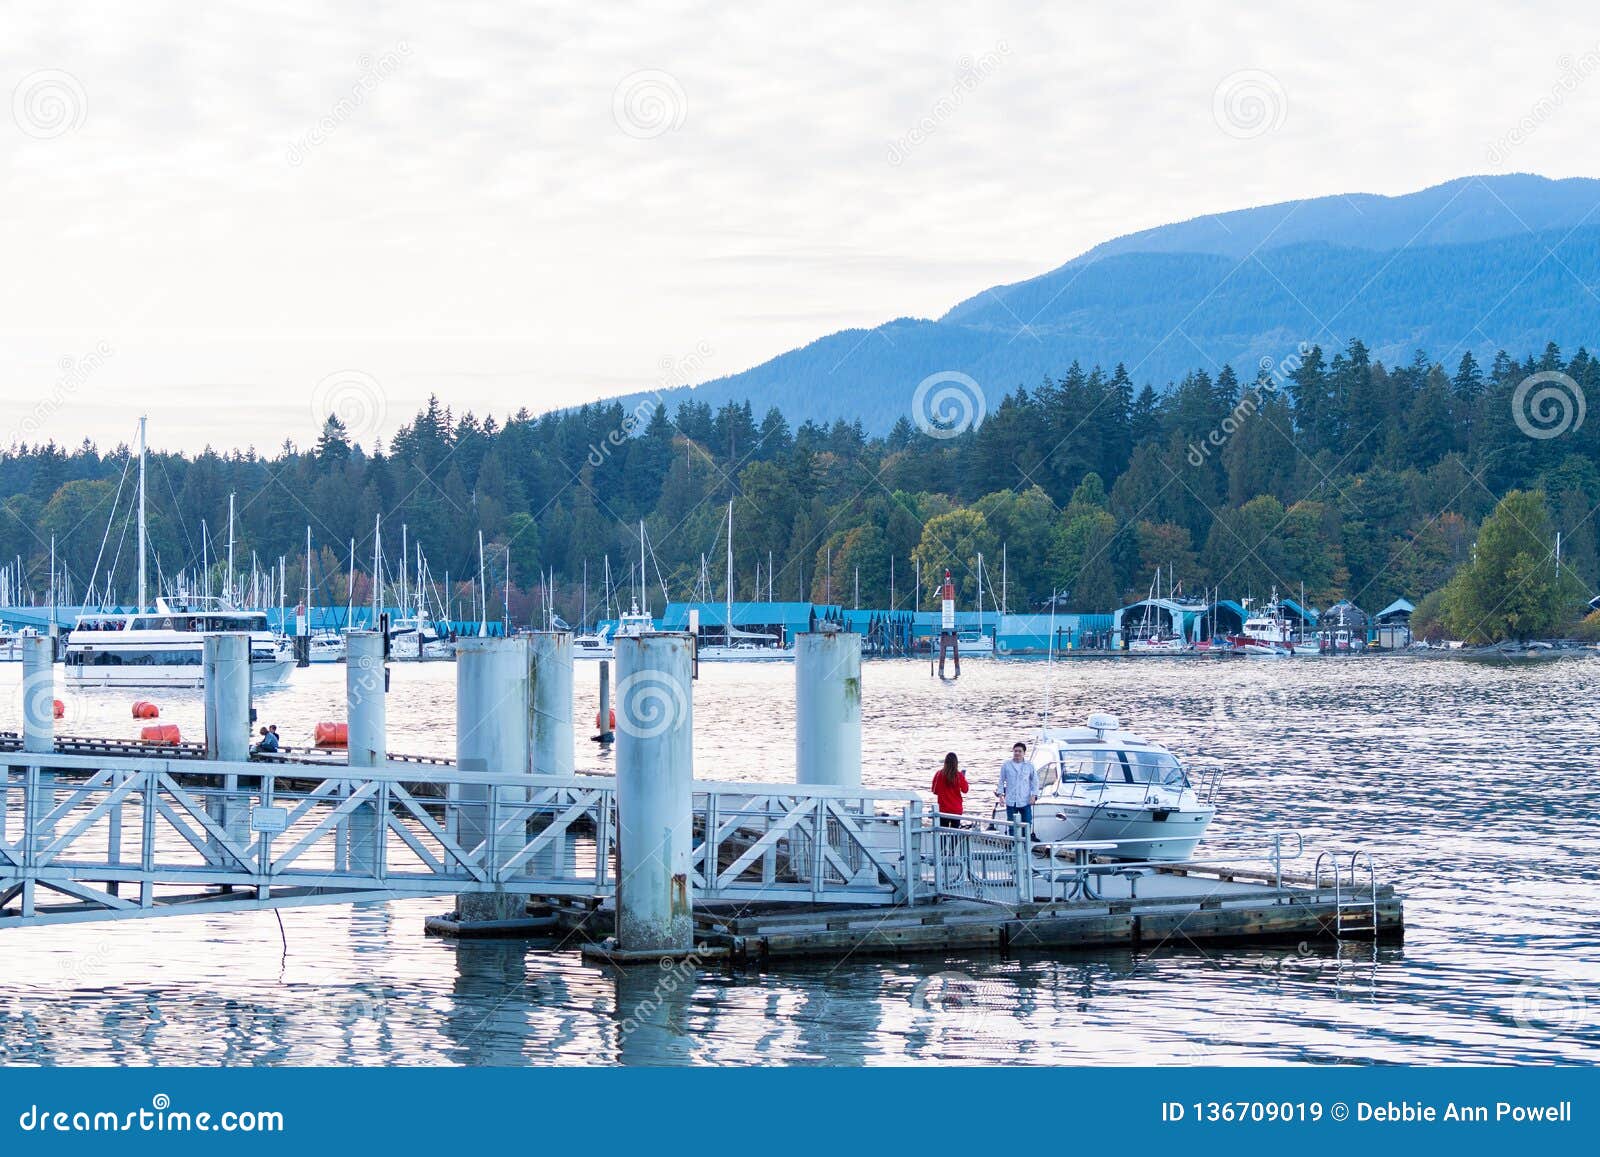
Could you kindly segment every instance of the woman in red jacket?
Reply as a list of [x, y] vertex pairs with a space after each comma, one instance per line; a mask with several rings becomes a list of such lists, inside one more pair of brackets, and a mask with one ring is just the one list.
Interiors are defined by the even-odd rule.
[[935, 795], [941, 815], [939, 825], [945, 827], [959, 827], [960, 821], [956, 818], [963, 813], [963, 795], [969, 791], [968, 781], [960, 769], [957, 755], [952, 752], [947, 754], [942, 767], [933, 777], [932, 790]]

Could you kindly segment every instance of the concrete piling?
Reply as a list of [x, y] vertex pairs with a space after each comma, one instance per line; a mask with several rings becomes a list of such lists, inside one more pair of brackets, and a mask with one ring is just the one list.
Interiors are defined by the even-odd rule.
[[615, 738], [611, 721], [612, 709], [610, 660], [602, 659], [598, 662], [599, 670], [598, 678], [599, 688], [599, 709], [597, 715], [597, 740], [603, 744], [611, 744]]
[[31, 753], [53, 753], [55, 745], [54, 722], [54, 668], [52, 639], [43, 635], [30, 635], [21, 637], [23, 668], [23, 751]]
[[[457, 765], [462, 771], [525, 772], [531, 767], [530, 660], [526, 638], [476, 637], [457, 641]], [[501, 864], [522, 842], [523, 825], [505, 825], [510, 809], [526, 802], [526, 790], [463, 785], [456, 789], [459, 802], [458, 843], [468, 851], [491, 839], [497, 841], [492, 860]], [[519, 894], [477, 893], [458, 896], [458, 916], [461, 924], [516, 920], [524, 914], [525, 898]]]
[[[387, 674], [384, 664], [384, 641], [381, 633], [374, 631], [351, 631], [346, 634], [347, 762], [351, 768], [383, 768], [387, 760], [386, 717], [386, 694]], [[364, 805], [350, 818], [347, 843], [349, 868], [353, 871], [374, 872], [377, 866], [377, 838], [381, 829], [376, 801]]]
[[532, 772], [540, 775], [571, 776], [575, 769], [573, 705], [573, 639], [570, 632], [540, 631], [532, 634], [530, 648], [530, 692], [532, 744]]
[[[55, 751], [53, 640], [44, 634], [21, 637], [23, 668], [23, 752], [28, 753], [48, 754]], [[54, 831], [45, 829], [43, 820], [55, 806], [55, 774], [41, 769], [37, 773], [37, 789], [28, 795], [28, 805], [32, 810], [32, 822], [27, 826], [35, 833], [40, 847], [54, 839]]]
[[[205, 745], [207, 759], [234, 762], [248, 761], [251, 738], [251, 697], [250, 638], [245, 632], [205, 634], [202, 646]], [[239, 776], [232, 774], [221, 777], [221, 792], [207, 798], [207, 811], [234, 843], [242, 847], [248, 843], [248, 797], [238, 792]]]
[[619, 874], [616, 897], [616, 939], [606, 955], [615, 961], [689, 955], [694, 951], [690, 865], [692, 842], [692, 689], [693, 639], [687, 634], [651, 633], [616, 639], [618, 686], [618, 733], [616, 757]]
[[796, 636], [796, 783], [857, 788], [861, 787], [861, 636], [850, 632], [807, 632]]

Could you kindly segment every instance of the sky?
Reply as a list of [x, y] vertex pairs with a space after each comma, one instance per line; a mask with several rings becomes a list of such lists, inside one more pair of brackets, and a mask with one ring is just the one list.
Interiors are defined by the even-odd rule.
[[0, 190], [0, 448], [21, 442], [131, 442], [139, 413], [149, 414], [151, 445], [175, 449], [309, 446], [330, 410], [366, 445], [391, 436], [433, 392], [458, 414], [505, 416], [734, 373], [832, 331], [907, 316], [936, 316], [982, 287], [1041, 274], [1111, 236], [1212, 212], [1339, 192], [1404, 193], [1471, 173], [1530, 171], [1553, 177], [1594, 175], [1592, 133], [1600, 106], [1600, 19], [1582, 5], [1189, 3], [801, 5], [409, 3], [0, 3]]

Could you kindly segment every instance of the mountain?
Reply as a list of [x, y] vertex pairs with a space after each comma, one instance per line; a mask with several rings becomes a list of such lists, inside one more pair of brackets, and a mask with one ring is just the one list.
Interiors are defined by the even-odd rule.
[[1463, 178], [1404, 196], [1339, 195], [1258, 207], [1189, 220], [1112, 239], [1038, 277], [981, 291], [935, 319], [900, 318], [877, 327], [837, 332], [740, 373], [662, 395], [670, 408], [689, 398], [714, 405], [750, 399], [757, 415], [775, 404], [792, 420], [860, 419], [869, 431], [882, 432], [906, 414], [918, 383], [935, 372], [958, 371], [978, 381], [991, 409], [1003, 394], [1063, 373], [1071, 363], [1127, 366], [1136, 383], [1163, 387], [1193, 368], [1231, 364], [1247, 378], [1262, 359], [1279, 359], [1304, 342], [1335, 348], [1358, 336], [1384, 362], [1409, 361], [1417, 349], [1453, 364], [1468, 349], [1485, 363], [1501, 348], [1518, 357], [1554, 341], [1569, 351], [1600, 337], [1600, 180], [1512, 175]]

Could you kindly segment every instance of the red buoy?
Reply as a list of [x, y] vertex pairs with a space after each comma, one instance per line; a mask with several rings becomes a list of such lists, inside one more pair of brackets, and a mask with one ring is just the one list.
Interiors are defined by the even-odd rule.
[[348, 747], [348, 723], [330, 722], [325, 721], [316, 723], [314, 735], [314, 742], [317, 747], [338, 748]]
[[133, 703], [132, 708], [132, 716], [136, 719], [151, 719], [159, 717], [159, 709], [157, 705], [149, 701], [141, 700]]
[[63, 702], [59, 699], [53, 699], [53, 719], [64, 719], [65, 709]]
[[156, 724], [141, 728], [141, 742], [159, 745], [175, 745], [181, 742], [180, 728], [174, 724]]
[[[609, 712], [609, 719], [608, 730], [615, 730], [616, 726], [616, 715], [613, 707]], [[601, 721], [600, 714], [597, 710], [595, 718], [595, 725], [597, 729], [601, 726]]]

